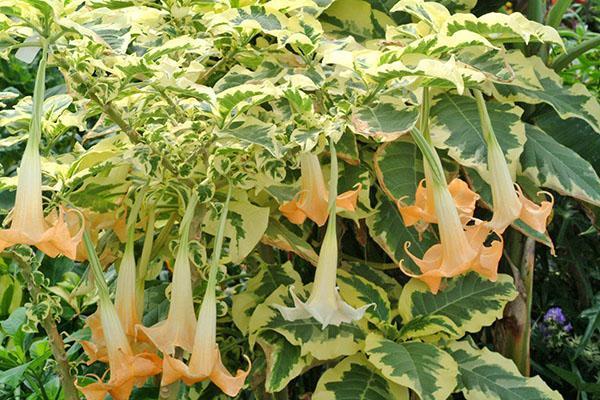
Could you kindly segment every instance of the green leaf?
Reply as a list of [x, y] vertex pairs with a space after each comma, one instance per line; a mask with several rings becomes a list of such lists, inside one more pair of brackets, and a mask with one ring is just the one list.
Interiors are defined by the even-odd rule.
[[29, 367], [32, 362], [31, 361], [20, 365], [0, 372], [0, 385], [4, 386], [5, 385], [10, 388], [16, 388], [24, 378], [23, 376]]
[[313, 360], [312, 356], [308, 355], [302, 356], [300, 347], [292, 345], [281, 335], [273, 331], [265, 331], [259, 337], [257, 342], [264, 351], [267, 363], [265, 385], [267, 392], [272, 393], [283, 390], [291, 380], [298, 376], [306, 369], [310, 366]]
[[276, 220], [271, 219], [263, 237], [262, 237], [261, 242], [270, 246], [286, 251], [294, 253], [316, 266], [318, 261], [318, 256], [312, 247], [304, 239], [293, 232], [280, 222]]
[[598, 132], [600, 132], [600, 105], [594, 95], [589, 92], [584, 85], [578, 83], [570, 87], [563, 86], [562, 81], [559, 75], [545, 65], [542, 60], [537, 57], [533, 57], [529, 59], [531, 67], [537, 76], [542, 88], [538, 90], [500, 84], [496, 84], [496, 98], [505, 102], [523, 102], [533, 104], [546, 103], [553, 107], [562, 118], [568, 118], [572, 117], [582, 119], [587, 122]]
[[[431, 133], [434, 144], [439, 148], [448, 149], [448, 154], [462, 165], [476, 169], [485, 176], [487, 171], [487, 147], [484, 139], [476, 102], [473, 98], [445, 93], [434, 98], [434, 103], [431, 109]], [[522, 110], [511, 105], [490, 101], [486, 106], [498, 141], [509, 163], [515, 166], [525, 141], [525, 128], [520, 119]]]
[[317, 384], [315, 391], [312, 396], [312, 400], [408, 400], [409, 396], [407, 388], [394, 383], [386, 379], [369, 363], [364, 355], [359, 353], [355, 355], [345, 358], [334, 367], [327, 370], [320, 378]]
[[382, 337], [375, 333], [370, 333], [367, 337], [365, 344], [365, 351], [369, 358], [369, 362], [379, 369], [388, 380], [411, 389], [423, 400], [436, 400], [448, 398], [456, 386], [458, 370], [456, 363], [450, 355], [434, 345], [417, 342], [410, 342], [396, 343]]
[[574, 197], [596, 205], [600, 205], [600, 179], [590, 164], [570, 148], [563, 146], [536, 126], [527, 124], [526, 129], [527, 141], [524, 146], [524, 150], [520, 158], [523, 174], [532, 180], [536, 185], [553, 189], [562, 194]]
[[533, 116], [533, 119], [536, 125], [562, 145], [569, 148], [577, 153], [583, 158], [590, 163], [598, 174], [600, 171], [600, 135], [594, 131], [593, 127], [583, 120], [575, 118], [561, 119], [553, 109], [549, 108]]
[[393, 142], [384, 144], [379, 147], [374, 157], [374, 167], [380, 186], [389, 197], [396, 200], [402, 199], [408, 204], [412, 204], [415, 200], [415, 195], [418, 184], [424, 177], [422, 155], [418, 148], [412, 141], [398, 140]]
[[[319, 18], [325, 32], [336, 37], [343, 37], [352, 36], [358, 41], [364, 41], [372, 39], [385, 37], [385, 26], [396, 24], [384, 8], [377, 5], [386, 5], [387, 11], [395, 1], [338, 0], [336, 0]], [[388, 7], [387, 3], [391, 3]]]
[[371, 137], [383, 142], [392, 141], [409, 132], [416, 124], [418, 117], [418, 107], [414, 106], [409, 106], [388, 102], [382, 102], [372, 107], [366, 106], [357, 109], [352, 116], [352, 123], [356, 132], [366, 136]]
[[500, 273], [496, 282], [490, 281], [473, 272], [455, 278], [449, 279], [445, 288], [436, 294], [432, 294], [424, 283], [416, 279], [411, 279], [404, 287], [399, 303], [399, 311], [404, 323], [407, 324], [414, 319], [435, 316], [447, 317], [454, 325], [450, 325], [446, 319], [439, 326], [440, 332], [447, 331], [454, 329], [458, 334], [455, 338], [462, 336], [468, 332], [478, 332], [482, 327], [491, 325], [495, 320], [502, 317], [505, 305], [517, 296], [517, 292], [510, 276]]
[[446, 20], [446, 24], [444, 28], [445, 32], [450, 35], [462, 30], [468, 30], [479, 34], [493, 42], [500, 43], [511, 42], [523, 42], [526, 44], [531, 41], [538, 42], [555, 43], [562, 47], [564, 45], [558, 33], [555, 29], [527, 19], [519, 11], [511, 14], [495, 13], [488, 13], [478, 17], [472, 14], [465, 13], [455, 14]]
[[380, 321], [385, 322], [391, 321], [392, 313], [389, 299], [384, 289], [367, 280], [362, 277], [350, 273], [339, 268], [337, 276], [337, 282], [342, 298], [352, 306], [358, 308], [370, 304], [374, 304], [366, 310], [366, 314], [367, 318], [376, 322]]
[[281, 157], [280, 147], [274, 137], [278, 127], [274, 124], [268, 124], [252, 117], [245, 117], [243, 121], [236, 121], [230, 124], [228, 128], [223, 130], [218, 131], [217, 135], [222, 135], [229, 138], [233, 138], [232, 143], [224, 144], [244, 149], [251, 145], [257, 145], [267, 150], [273, 156], [277, 158]]
[[257, 305], [261, 303], [280, 286], [301, 285], [302, 283], [300, 276], [294, 269], [289, 261], [280, 266], [261, 265], [258, 270], [257, 274], [246, 282], [244, 289], [239, 293], [233, 296], [232, 301], [232, 313], [233, 321], [242, 333], [247, 333], [250, 318]]
[[539, 376], [532, 378], [526, 378], [521, 375], [513, 362], [497, 353], [492, 352], [487, 349], [475, 349], [468, 343], [464, 341], [451, 343], [449, 351], [458, 364], [459, 374], [459, 388], [467, 400], [558, 400], [563, 398], [557, 391], [551, 390], [542, 380]]
[[408, 268], [417, 268], [411, 259], [405, 255], [404, 245], [407, 241], [411, 243], [411, 252], [419, 257], [423, 256], [426, 250], [436, 242], [433, 236], [430, 232], [424, 232], [422, 240], [420, 239], [416, 230], [405, 226], [396, 205], [389, 200], [386, 196], [379, 196], [379, 204], [373, 213], [366, 218], [366, 222], [370, 235], [373, 239], [388, 255], [398, 265], [403, 258]]
[[594, 298], [592, 307], [591, 307], [581, 312], [581, 317], [588, 319], [588, 323], [586, 329], [582, 338], [576, 350], [575, 354], [574, 359], [578, 357], [583, 351], [595, 332], [600, 329], [600, 294], [596, 294]]

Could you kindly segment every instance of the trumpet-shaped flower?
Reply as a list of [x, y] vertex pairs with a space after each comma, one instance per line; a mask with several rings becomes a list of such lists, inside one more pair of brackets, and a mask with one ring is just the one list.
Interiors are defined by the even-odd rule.
[[62, 254], [72, 259], [76, 258], [78, 244], [81, 240], [82, 229], [72, 235], [65, 219], [67, 213], [61, 208], [44, 218], [42, 199], [41, 166], [39, 151], [32, 143], [28, 142], [20, 164], [15, 204], [10, 216], [11, 224], [9, 229], [0, 230], [0, 251], [15, 244], [22, 244], [33, 245], [51, 257], [55, 257]]
[[[191, 356], [188, 365], [177, 359], [165, 354], [163, 366], [163, 375], [161, 385], [168, 385], [179, 380], [183, 380], [188, 385], [209, 379], [226, 394], [233, 397], [237, 395], [243, 386], [246, 378], [250, 371], [250, 366], [246, 371], [238, 370], [235, 375], [230, 374], [222, 362], [220, 352], [216, 340], [216, 301], [214, 285], [209, 284], [200, 309]], [[250, 360], [246, 358], [250, 365]]]
[[[304, 153], [300, 155], [301, 173], [301, 191], [296, 195], [294, 199], [281, 205], [279, 209], [292, 223], [301, 224], [308, 218], [314, 222], [319, 226], [323, 226], [327, 220], [329, 211], [328, 191], [327, 191], [321, 167], [317, 156], [310, 153]], [[351, 211], [355, 211], [356, 207], [360, 186], [358, 189], [345, 192], [336, 197], [336, 206]]]
[[120, 321], [117, 311], [107, 295], [101, 296], [99, 307], [99, 317], [105, 337], [111, 339], [105, 341], [110, 373], [110, 378], [106, 383], [101, 380], [83, 387], [78, 386], [79, 390], [84, 394], [87, 400], [104, 400], [107, 394], [111, 395], [114, 400], [128, 400], [134, 386], [141, 386], [148, 377], [156, 375], [161, 372], [161, 359], [155, 354], [146, 352], [134, 354]]
[[[323, 329], [328, 325], [339, 325], [344, 322], [348, 323], [361, 319], [369, 305], [356, 309], [343, 301], [338, 292], [336, 284], [338, 253], [338, 247], [336, 231], [336, 205], [329, 205], [329, 221], [321, 249], [315, 275], [313, 286], [308, 300], [304, 303], [296, 296], [292, 287], [290, 291], [294, 302], [294, 307], [285, 307], [280, 305], [276, 306], [286, 320], [292, 320], [304, 319], [313, 317], [322, 324]], [[338, 177], [336, 152], [332, 142], [331, 144], [331, 172], [329, 197], [331, 201], [336, 198]]]
[[445, 185], [434, 183], [433, 187], [434, 205], [437, 218], [440, 238], [440, 243], [429, 248], [421, 260], [409, 251], [410, 242], [405, 243], [405, 251], [420, 269], [422, 274], [417, 275], [405, 270], [401, 264], [401, 268], [405, 274], [421, 280], [428, 285], [431, 291], [435, 293], [439, 290], [442, 278], [453, 277], [461, 274], [469, 270], [474, 270], [492, 280], [496, 278], [497, 268], [502, 252], [502, 241], [493, 241], [489, 247], [484, 245], [489, 232], [482, 223], [478, 223], [464, 228], [449, 190]]
[[[136, 266], [134, 250], [135, 232], [135, 225], [141, 205], [142, 196], [139, 196], [133, 207], [128, 223], [126, 244], [123, 256], [119, 266], [115, 299], [115, 306], [117, 314], [130, 344], [136, 353], [148, 349], [148, 345], [144, 344], [146, 337], [137, 335], [136, 327], [140, 322], [137, 306], [136, 277]], [[82, 346], [88, 355], [90, 364], [98, 360], [104, 362], [108, 361], [105, 332], [100, 321], [100, 310], [86, 319], [86, 324], [92, 331], [92, 341], [82, 341]]]
[[[424, 231], [429, 223], [438, 223], [433, 198], [433, 194], [429, 188], [431, 185], [426, 179], [419, 182], [415, 196], [415, 203], [412, 205], [403, 205], [398, 202], [398, 208], [403, 220], [404, 224], [408, 227], [415, 225], [418, 231]], [[462, 223], [465, 224], [472, 218], [475, 208], [476, 201], [479, 199], [479, 195], [470, 189], [466, 182], [456, 177], [449, 183], [448, 188], [458, 212]], [[427, 186], [422, 185], [425, 182]]]
[[174, 354], [176, 346], [190, 352], [193, 346], [196, 321], [193, 302], [192, 285], [189, 258], [189, 231], [197, 201], [197, 197], [193, 196], [187, 208], [180, 227], [180, 240], [175, 262], [171, 294], [171, 301], [167, 319], [151, 327], [146, 327], [138, 325], [137, 329], [145, 334], [157, 348], [166, 354]]
[[[168, 385], [181, 379], [188, 385], [209, 379], [226, 394], [233, 397], [237, 395], [241, 389], [250, 370], [250, 366], [246, 371], [238, 370], [235, 375], [230, 374], [222, 362], [216, 338], [217, 311], [216, 306], [216, 282], [217, 272], [223, 241], [228, 207], [231, 194], [230, 190], [220, 220], [219, 228], [216, 238], [206, 291], [201, 305], [195, 330], [195, 335], [188, 365], [183, 362], [165, 353], [163, 364], [163, 373], [161, 385]], [[189, 294], [191, 300], [191, 290]], [[250, 360], [246, 358], [250, 365]]]
[[15, 244], [33, 245], [52, 258], [62, 254], [75, 260], [77, 246], [81, 239], [82, 229], [72, 235], [65, 220], [66, 213], [62, 208], [45, 218], [43, 209], [41, 163], [39, 149], [41, 135], [45, 72], [47, 52], [45, 47], [38, 68], [34, 90], [32, 115], [27, 144], [20, 163], [15, 204], [10, 216], [11, 224], [9, 229], [0, 230], [0, 251]]
[[493, 205], [493, 217], [489, 224], [491, 229], [500, 234], [513, 222], [519, 218], [528, 225], [537, 231], [542, 233], [546, 231], [547, 220], [552, 210], [553, 204], [553, 196], [547, 192], [544, 192], [550, 197], [550, 201], [542, 201], [539, 206], [524, 196], [519, 186], [514, 183], [511, 177], [507, 163], [503, 153], [494, 137], [488, 144], [488, 171], [490, 175], [490, 183], [492, 191]]
[[356, 309], [344, 302], [339, 293], [336, 285], [338, 250], [335, 223], [335, 215], [331, 215], [319, 257], [312, 289], [308, 300], [304, 303], [297, 297], [292, 288], [290, 288], [290, 293], [294, 302], [294, 307], [276, 306], [286, 320], [292, 321], [302, 319], [313, 318], [320, 322], [323, 328], [329, 325], [334, 325], [338, 326], [342, 323], [349, 323], [361, 319], [369, 305]]

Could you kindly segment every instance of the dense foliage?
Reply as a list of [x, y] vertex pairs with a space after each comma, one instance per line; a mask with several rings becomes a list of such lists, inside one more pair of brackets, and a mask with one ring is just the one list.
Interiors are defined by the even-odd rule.
[[521, 4], [498, 6], [470, 0], [422, 1], [313, 0], [227, 1], [0, 0], [0, 158], [5, 174], [0, 180], [0, 207], [5, 215], [0, 237], [0, 398], [55, 399], [123, 399], [300, 398], [327, 399], [518, 399], [595, 398], [600, 392], [600, 313], [597, 216], [600, 199], [598, 34], [594, 33], [594, 4], [531, 2], [518, 12]]

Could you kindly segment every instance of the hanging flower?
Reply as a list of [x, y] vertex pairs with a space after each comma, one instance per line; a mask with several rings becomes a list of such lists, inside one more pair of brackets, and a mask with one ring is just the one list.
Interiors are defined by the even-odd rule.
[[100, 379], [96, 382], [83, 387], [78, 386], [79, 390], [84, 394], [87, 400], [104, 400], [107, 394], [111, 395], [114, 400], [128, 400], [134, 386], [141, 386], [148, 377], [161, 373], [161, 359], [155, 354], [147, 352], [134, 354], [121, 323], [116, 309], [106, 294], [101, 296], [99, 304], [99, 315], [103, 331], [106, 337], [111, 339], [105, 341], [110, 374], [109, 380], [105, 383]]
[[439, 228], [440, 243], [434, 245], [425, 252], [423, 259], [419, 259], [409, 251], [410, 243], [405, 243], [405, 251], [422, 272], [419, 276], [406, 270], [402, 264], [400, 266], [404, 273], [421, 280], [427, 285], [434, 294], [439, 290], [442, 278], [454, 277], [464, 273], [469, 270], [474, 270], [492, 280], [496, 280], [497, 272], [497, 267], [502, 254], [502, 241], [493, 241], [489, 247], [484, 244], [489, 232], [481, 222], [464, 227], [462, 223], [451, 195], [447, 187], [434, 181], [433, 187], [434, 205]]
[[[35, 246], [50, 257], [55, 257], [62, 254], [71, 259], [75, 259], [77, 255], [77, 246], [81, 240], [82, 230], [78, 228], [76, 233], [72, 234], [66, 221], [66, 211], [62, 208], [51, 213], [48, 217], [44, 217], [42, 197], [41, 168], [41, 162], [38, 148], [28, 139], [28, 143], [22, 158], [19, 170], [16, 198], [14, 207], [10, 215], [11, 224], [9, 229], [0, 230], [0, 251], [15, 244], [23, 244]], [[68, 212], [77, 212], [73, 210]], [[82, 226], [80, 218], [80, 227]]]
[[171, 301], [167, 319], [151, 327], [137, 326], [138, 331], [142, 332], [159, 349], [166, 354], [174, 354], [176, 346], [189, 352], [193, 348], [196, 319], [193, 302], [192, 285], [189, 258], [189, 230], [198, 198], [194, 194], [189, 203], [180, 226], [180, 237], [179, 246], [176, 256], [171, 293]]
[[[117, 314], [130, 344], [136, 354], [151, 349], [145, 336], [137, 335], [136, 327], [140, 322], [137, 306], [136, 275], [136, 264], [134, 251], [135, 231], [135, 225], [141, 205], [142, 195], [138, 195], [127, 224], [127, 239], [125, 249], [119, 266], [115, 299], [115, 306]], [[105, 336], [100, 319], [100, 310], [99, 310], [85, 320], [92, 333], [92, 341], [82, 341], [82, 346], [88, 355], [90, 364], [98, 360], [104, 362], [108, 362]]]
[[[309, 299], [304, 304], [296, 295], [291, 287], [290, 292], [294, 302], [294, 307], [276, 306], [286, 320], [294, 321], [300, 319], [314, 318], [321, 323], [324, 329], [328, 324], [338, 326], [342, 323], [348, 323], [361, 319], [369, 305], [355, 309], [343, 301], [340, 296], [336, 284], [338, 253], [338, 247], [336, 231], [336, 206], [329, 206], [329, 221], [321, 249], [315, 275], [315, 278]], [[331, 142], [331, 170], [329, 200], [336, 199], [338, 174], [337, 167], [337, 158], [333, 142]], [[322, 177], [319, 165], [319, 176]], [[326, 200], [325, 208], [328, 202]]]
[[75, 260], [77, 246], [81, 239], [82, 229], [74, 234], [71, 233], [65, 219], [65, 211], [62, 207], [45, 218], [43, 209], [41, 163], [39, 148], [41, 137], [45, 74], [47, 50], [44, 46], [37, 72], [33, 98], [32, 117], [26, 147], [22, 157], [18, 174], [17, 192], [14, 207], [9, 217], [11, 224], [9, 229], [0, 230], [0, 251], [15, 244], [23, 244], [35, 246], [50, 257], [55, 257], [61, 254]]
[[[294, 199], [281, 205], [279, 209], [292, 223], [301, 224], [305, 221], [307, 217], [319, 226], [323, 226], [327, 220], [328, 214], [328, 194], [322, 172], [318, 157], [310, 153], [302, 153], [300, 157], [301, 171], [301, 191], [296, 195]], [[355, 190], [348, 191], [336, 197], [336, 206], [351, 211], [355, 211], [360, 188], [360, 186]]]
[[551, 194], [547, 192], [542, 192], [549, 196], [550, 201], [542, 201], [539, 206], [524, 196], [519, 186], [514, 183], [510, 175], [509, 169], [502, 151], [502, 150], [495, 139], [488, 144], [488, 165], [493, 201], [493, 217], [489, 224], [491, 229], [500, 234], [513, 222], [519, 218], [528, 225], [537, 231], [543, 233], [546, 231], [547, 220], [552, 210], [553, 204], [553, 198]]
[[294, 302], [294, 307], [276, 306], [286, 320], [292, 321], [302, 319], [313, 318], [320, 322], [323, 328], [329, 325], [334, 325], [338, 326], [342, 323], [350, 323], [361, 319], [369, 305], [356, 309], [344, 302], [339, 294], [336, 284], [338, 252], [335, 224], [335, 213], [330, 219], [320, 253], [312, 289], [308, 300], [304, 303], [297, 297], [292, 288], [289, 289]]
[[553, 204], [553, 196], [547, 192], [539, 192], [548, 195], [550, 201], [542, 201], [539, 206], [524, 196], [519, 186], [513, 182], [504, 154], [497, 140], [488, 114], [483, 96], [480, 91], [475, 91], [482, 128], [487, 143], [489, 179], [492, 191], [493, 209], [493, 216], [489, 224], [490, 228], [498, 234], [503, 233], [505, 229], [517, 219], [520, 219], [538, 232], [542, 233], [546, 231], [547, 220], [552, 210]]
[[[233, 397], [237, 395], [243, 386], [246, 378], [250, 371], [250, 366], [246, 371], [238, 370], [235, 375], [230, 374], [222, 362], [220, 352], [216, 340], [216, 301], [214, 283], [209, 282], [199, 313], [193, 347], [188, 365], [181, 361], [166, 354], [164, 355], [163, 373], [161, 385], [165, 386], [180, 380], [189, 385], [209, 379], [227, 395]], [[245, 357], [249, 365], [250, 360]]]
[[[423, 232], [429, 224], [438, 222], [436, 217], [433, 199], [433, 195], [428, 188], [432, 185], [428, 183], [426, 188], [423, 183], [427, 181], [424, 179], [419, 182], [415, 196], [415, 204], [407, 206], [401, 204], [401, 200], [398, 201], [398, 208], [403, 220], [404, 224], [408, 227], [416, 225], [418, 231]], [[454, 178], [448, 186], [451, 196], [458, 211], [461, 222], [465, 224], [472, 218], [479, 195], [470, 189], [466, 182], [458, 178]]]

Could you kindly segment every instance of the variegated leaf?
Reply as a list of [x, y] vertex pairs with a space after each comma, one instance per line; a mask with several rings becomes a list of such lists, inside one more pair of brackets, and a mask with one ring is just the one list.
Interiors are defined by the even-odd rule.
[[448, 398], [456, 386], [458, 370], [456, 363], [450, 355], [434, 345], [418, 342], [407, 342], [397, 343], [384, 338], [375, 333], [370, 333], [367, 337], [365, 344], [365, 351], [368, 356], [369, 362], [379, 369], [388, 380], [411, 389], [418, 395], [421, 400], [439, 400]]
[[320, 378], [314, 393], [311, 398], [313, 400], [408, 400], [409, 396], [407, 388], [385, 379], [377, 369], [367, 361], [366, 357], [359, 352], [358, 354], [345, 358], [334, 367], [327, 370]]
[[[238, 201], [231, 201], [229, 208], [229, 214], [230, 218], [227, 222], [225, 230], [225, 236], [231, 239], [230, 246], [230, 253], [231, 261], [235, 263], [241, 262], [254, 248], [258, 243], [265, 232], [267, 228], [270, 210], [268, 207], [258, 207], [248, 202]], [[218, 227], [218, 218], [212, 211], [205, 220], [204, 231], [212, 235], [216, 234]]]
[[[473, 98], [445, 93], [436, 97], [431, 110], [431, 129], [432, 139], [436, 147], [448, 149], [448, 154], [463, 166], [475, 168], [483, 177], [487, 176], [487, 147], [483, 137], [479, 115], [476, 102]], [[523, 110], [511, 105], [490, 101], [486, 106], [498, 141], [510, 165], [515, 169], [525, 141], [525, 128], [520, 119]]]
[[268, 331], [261, 333], [257, 341], [263, 350], [265, 354], [267, 365], [265, 383], [265, 388], [267, 392], [272, 393], [283, 390], [291, 380], [300, 375], [304, 370], [310, 366], [313, 360], [312, 356], [308, 355], [302, 356], [300, 347], [292, 345], [281, 335], [273, 331]]
[[383, 142], [392, 141], [409, 132], [416, 124], [418, 117], [418, 108], [414, 106], [408, 107], [400, 103], [381, 102], [374, 106], [364, 106], [356, 110], [353, 114], [352, 119], [352, 123], [356, 132]]
[[392, 317], [392, 312], [389, 299], [384, 289], [364, 278], [360, 276], [352, 274], [339, 268], [337, 278], [337, 282], [341, 296], [352, 306], [356, 308], [371, 304], [366, 313], [367, 318], [375, 322], [390, 322]]
[[417, 146], [412, 141], [404, 140], [400, 140], [389, 143], [387, 143], [379, 147], [374, 157], [374, 167], [380, 186], [388, 196], [392, 199], [398, 200], [402, 199], [405, 203], [410, 204], [414, 202], [416, 190], [419, 183], [424, 177], [422, 156]]
[[446, 7], [438, 2], [419, 0], [401, 0], [395, 4], [391, 11], [401, 11], [409, 14], [418, 20], [425, 22], [433, 30], [437, 32], [444, 24], [446, 20], [450, 17], [450, 13]]
[[528, 378], [523, 377], [514, 363], [501, 355], [485, 348], [481, 350], [472, 347], [467, 341], [451, 343], [448, 351], [457, 362], [459, 371], [458, 385], [467, 400], [561, 400], [562, 396], [558, 392], [551, 389], [545, 384], [539, 376]]
[[552, 69], [548, 68], [540, 58], [536, 57], [532, 57], [528, 59], [530, 63], [530, 67], [535, 73], [541, 85], [541, 89], [538, 90], [508, 85], [496, 84], [496, 96], [499, 100], [507, 102], [523, 102], [533, 104], [546, 103], [552, 106], [562, 118], [568, 118], [572, 117], [582, 119], [589, 123], [596, 131], [600, 133], [600, 105], [595, 96], [588, 91], [584, 85], [578, 83], [570, 87], [563, 86], [561, 78]]
[[399, 303], [399, 311], [404, 323], [407, 324], [414, 319], [432, 316], [442, 316], [448, 318], [454, 325], [449, 324], [447, 320], [439, 325], [440, 332], [456, 330], [458, 338], [468, 332], [478, 332], [482, 327], [491, 325], [496, 319], [501, 318], [505, 305], [516, 297], [517, 293], [511, 277], [504, 274], [499, 274], [496, 282], [490, 281], [473, 272], [455, 278], [449, 279], [446, 287], [436, 294], [431, 293], [423, 282], [412, 278], [404, 287]]
[[352, 275], [359, 276], [370, 282], [378, 287], [383, 288], [389, 298], [392, 302], [397, 302], [400, 296], [402, 289], [401, 285], [396, 280], [385, 273], [377, 270], [362, 262], [347, 262], [342, 264], [342, 268], [346, 270]]
[[528, 177], [539, 186], [553, 189], [563, 194], [571, 196], [596, 205], [600, 205], [600, 179], [590, 164], [575, 152], [559, 143], [536, 126], [527, 124], [526, 127], [527, 141], [520, 159], [523, 174]]
[[388, 255], [395, 263], [399, 264], [402, 259], [409, 268], [417, 270], [417, 267], [410, 258], [405, 255], [404, 246], [406, 242], [411, 242], [411, 252], [421, 258], [428, 248], [435, 244], [435, 240], [430, 232], [425, 232], [421, 240], [416, 230], [405, 226], [396, 205], [389, 200], [386, 196], [379, 196], [380, 202], [374, 213], [366, 218], [366, 222], [370, 235]]
[[307, 243], [304, 239], [293, 232], [280, 222], [271, 218], [267, 229], [261, 239], [261, 242], [270, 246], [286, 251], [294, 253], [316, 266], [318, 261], [318, 256], [310, 244]]
[[596, 172], [600, 174], [600, 134], [594, 131], [591, 125], [580, 119], [575, 118], [561, 119], [556, 112], [548, 107], [548, 109], [534, 115], [533, 119], [536, 125], [558, 142], [576, 152], [583, 158], [590, 163]]
[[558, 33], [555, 29], [527, 19], [520, 13], [516, 12], [511, 14], [495, 13], [490, 13], [477, 17], [473, 14], [465, 13], [455, 14], [446, 20], [446, 24], [443, 31], [449, 34], [462, 30], [468, 30], [479, 34], [487, 38], [491, 41], [500, 43], [507, 42], [523, 41], [525, 43], [529, 43], [530, 41], [552, 43], [556, 44], [562, 47], [564, 45]]
[[302, 283], [300, 276], [294, 269], [290, 262], [286, 262], [285, 264], [278, 266], [261, 265], [256, 275], [249, 279], [241, 292], [233, 296], [232, 301], [232, 314], [233, 320], [236, 325], [243, 333], [247, 332], [250, 318], [256, 306], [264, 301], [273, 292], [280, 286], [301, 285]]
[[246, 117], [242, 120], [238, 120], [233, 122], [225, 129], [218, 131], [217, 134], [225, 139], [229, 138], [234, 139], [223, 144], [227, 147], [240, 148], [244, 149], [251, 145], [257, 145], [267, 150], [273, 157], [280, 158], [281, 154], [279, 145], [275, 139], [275, 135], [277, 130], [277, 126], [273, 124], [269, 124], [252, 117]]
[[336, 37], [343, 37], [352, 36], [359, 41], [364, 41], [377, 38], [383, 38], [385, 35], [385, 27], [388, 25], [396, 25], [394, 19], [386, 12], [395, 1], [386, 0], [377, 2], [373, 2], [365, 0], [336, 0], [319, 18], [325, 32]]

